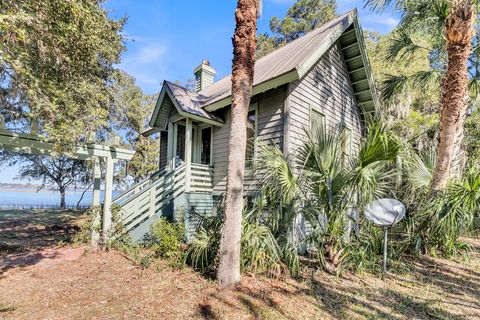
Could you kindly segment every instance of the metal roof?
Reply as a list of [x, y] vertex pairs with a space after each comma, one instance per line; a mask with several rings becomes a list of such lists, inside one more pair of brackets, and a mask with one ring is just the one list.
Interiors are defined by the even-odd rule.
[[[354, 9], [274, 51], [256, 61], [252, 96], [277, 87], [284, 84], [301, 78], [316, 65], [325, 52], [335, 43], [339, 44], [344, 55], [346, 64], [358, 104], [366, 112], [375, 112], [376, 106], [378, 105], [363, 38], [363, 33], [359, 24], [356, 8]], [[165, 86], [172, 92], [175, 99], [174, 103], [186, 113], [192, 114], [213, 121], [220, 121], [210, 112], [231, 104], [231, 74], [222, 79], [210, 85], [198, 93], [169, 82], [165, 82]], [[151, 126], [156, 122], [152, 119]]]
[[[303, 77], [318, 61], [327, 50], [338, 40], [342, 40], [346, 30], [355, 30], [358, 32], [349, 33], [349, 39], [344, 39], [350, 45], [354, 44], [350, 39], [352, 35], [359, 49], [353, 53], [359, 56], [363, 67], [369, 68], [368, 61], [363, 42], [363, 34], [359, 25], [356, 8], [342, 15], [335, 19], [278, 49], [256, 61], [253, 86], [253, 95], [257, 94], [280, 85]], [[230, 104], [231, 88], [231, 75], [228, 76], [216, 82], [199, 92], [200, 95], [208, 97], [202, 106], [210, 111], [223, 107]], [[369, 88], [373, 90], [373, 83], [368, 69], [364, 78], [368, 78]], [[271, 83], [272, 87], [267, 83], [277, 78], [277, 81]], [[371, 101], [376, 100], [372, 91]]]
[[214, 125], [221, 126], [224, 124], [223, 120], [219, 118], [207, 111], [202, 107], [208, 97], [204, 96], [174, 83], [168, 81], [164, 81], [157, 103], [151, 117], [148, 130], [141, 134], [148, 135], [158, 131], [153, 129], [158, 128], [164, 130], [168, 122], [169, 113], [172, 106], [176, 108], [177, 112], [182, 116], [188, 117], [197, 120], [210, 123]]

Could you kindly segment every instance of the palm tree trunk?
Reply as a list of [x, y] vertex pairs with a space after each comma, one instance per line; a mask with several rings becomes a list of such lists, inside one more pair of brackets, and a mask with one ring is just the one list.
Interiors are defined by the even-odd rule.
[[238, 0], [237, 7], [235, 12], [236, 24], [233, 40], [234, 54], [232, 72], [232, 100], [227, 169], [227, 178], [225, 202], [225, 220], [222, 232], [217, 280], [222, 288], [230, 288], [240, 281], [240, 245], [243, 202], [243, 187], [245, 164], [245, 157], [247, 137], [246, 130], [246, 124], [252, 89], [254, 70], [256, 43], [257, 0]]
[[454, 151], [456, 143], [462, 143], [456, 140], [457, 136], [463, 128], [464, 119], [463, 116], [466, 106], [465, 96], [467, 92], [467, 63], [471, 48], [471, 43], [474, 32], [473, 27], [473, 23], [475, 16], [475, 10], [468, 0], [456, 0], [446, 20], [445, 29], [447, 44], [448, 61], [447, 66], [447, 72], [442, 85], [442, 106], [440, 118], [440, 132], [437, 150], [437, 160], [430, 189], [430, 193], [435, 193], [440, 190], [444, 189], [447, 184]]

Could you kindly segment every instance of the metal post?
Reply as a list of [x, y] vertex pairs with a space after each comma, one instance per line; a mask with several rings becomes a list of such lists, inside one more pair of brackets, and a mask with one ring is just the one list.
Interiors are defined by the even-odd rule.
[[383, 266], [383, 271], [384, 275], [386, 273], [387, 265], [387, 252], [388, 234], [388, 228], [386, 225], [384, 228], [384, 249]]

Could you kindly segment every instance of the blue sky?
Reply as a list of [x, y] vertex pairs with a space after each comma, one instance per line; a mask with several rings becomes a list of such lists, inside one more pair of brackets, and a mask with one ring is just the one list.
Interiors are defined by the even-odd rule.
[[[231, 69], [232, 50], [231, 39], [234, 28], [234, 11], [236, 4], [235, 0], [186, 1], [150, 0], [108, 0], [106, 6], [110, 11], [111, 15], [117, 17], [128, 16], [128, 21], [124, 30], [127, 37], [127, 51], [123, 57], [123, 61], [120, 67], [135, 77], [139, 86], [147, 93], [154, 93], [159, 91], [162, 80], [180, 81], [184, 83], [193, 76], [192, 71], [203, 59], [207, 59], [217, 71], [217, 80], [229, 74]], [[380, 15], [363, 8], [364, 1], [354, 0], [338, 0], [338, 13], [343, 13], [355, 7], [359, 9], [361, 23], [364, 29], [373, 30], [383, 33], [390, 31], [399, 20], [388, 12]], [[283, 17], [295, 0], [264, 0], [263, 15], [258, 22], [258, 31], [263, 33], [269, 31], [269, 21], [274, 16]]]
[[[236, 4], [236, 0], [212, 0], [208, 1], [188, 0], [108, 0], [105, 4], [111, 16], [119, 18], [126, 16], [128, 20], [124, 30], [127, 41], [127, 51], [123, 54], [122, 61], [119, 67], [135, 77], [138, 85], [147, 93], [155, 93], [159, 91], [163, 79], [173, 81], [178, 80], [184, 83], [189, 79], [193, 78], [193, 69], [204, 59], [208, 59], [217, 72], [216, 80], [228, 75], [231, 71], [232, 47], [231, 40], [234, 28], [234, 11]], [[367, 9], [363, 9], [364, 2], [360, 0], [337, 0], [339, 15], [356, 7], [359, 11], [361, 24], [364, 29], [376, 31], [384, 34], [390, 31], [398, 22], [398, 17], [393, 16], [391, 12], [380, 14], [374, 13]], [[295, 0], [263, 0], [263, 15], [258, 22], [258, 32], [269, 32], [269, 22], [272, 17], [277, 16], [281, 19]], [[17, 168], [3, 169], [1, 182], [12, 182], [17, 174]]]

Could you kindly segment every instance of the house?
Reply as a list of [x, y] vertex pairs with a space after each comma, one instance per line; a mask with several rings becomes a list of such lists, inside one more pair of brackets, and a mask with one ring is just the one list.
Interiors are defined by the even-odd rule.
[[[277, 144], [286, 155], [293, 153], [305, 140], [305, 130], [323, 122], [328, 129], [346, 135], [345, 152], [351, 152], [357, 147], [362, 134], [362, 122], [365, 117], [375, 112], [377, 104], [363, 37], [356, 10], [352, 10], [315, 30], [256, 61], [252, 97], [248, 117], [248, 137], [253, 140]], [[147, 226], [159, 216], [175, 210], [182, 206], [189, 209], [210, 210], [213, 198], [225, 192], [231, 96], [231, 80], [230, 76], [214, 82], [215, 71], [208, 61], [203, 61], [195, 70], [195, 90], [190, 90], [168, 81], [164, 82], [146, 134], [160, 133], [159, 172], [119, 197], [116, 201], [124, 207], [124, 220], [129, 230], [138, 230], [132, 233], [134, 239], [139, 238]], [[249, 143], [247, 150], [247, 164], [256, 159], [256, 143]], [[245, 192], [256, 190], [254, 178], [245, 182]]]

